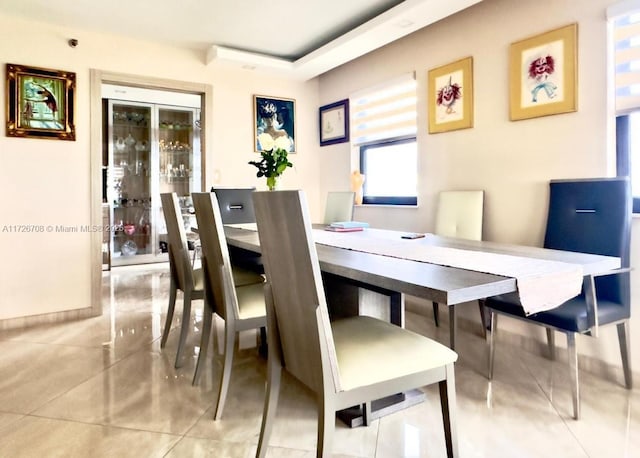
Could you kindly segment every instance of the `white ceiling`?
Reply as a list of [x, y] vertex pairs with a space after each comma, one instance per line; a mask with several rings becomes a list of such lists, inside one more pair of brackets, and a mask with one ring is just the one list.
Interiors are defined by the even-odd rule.
[[482, 0], [215, 0], [111, 0], [107, 1], [79, 0], [0, 0], [0, 12], [66, 27], [70, 29], [89, 30], [163, 43], [202, 52], [206, 65], [212, 62], [231, 63], [250, 69], [257, 68], [274, 70], [302, 79], [311, 78], [419, 29]]

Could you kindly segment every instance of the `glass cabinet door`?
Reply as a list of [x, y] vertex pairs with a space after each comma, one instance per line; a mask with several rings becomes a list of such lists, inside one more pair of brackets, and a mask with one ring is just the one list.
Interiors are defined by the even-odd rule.
[[152, 133], [152, 106], [148, 105], [110, 101], [109, 106], [110, 123], [109, 128], [110, 171], [109, 184], [109, 197], [113, 212], [111, 221], [114, 227], [113, 234], [111, 259], [114, 264], [125, 264], [141, 262], [140, 258], [154, 253], [151, 215], [152, 177], [152, 159], [151, 155]]
[[[181, 206], [183, 221], [187, 232], [195, 221], [193, 207], [191, 201], [191, 192], [200, 191], [200, 146], [199, 131], [197, 127], [197, 109], [171, 107], [159, 107], [158, 114], [159, 168], [160, 172], [159, 193], [176, 192]], [[161, 208], [158, 217], [164, 223]], [[160, 233], [167, 232], [160, 229]], [[160, 224], [163, 229], [164, 224]]]

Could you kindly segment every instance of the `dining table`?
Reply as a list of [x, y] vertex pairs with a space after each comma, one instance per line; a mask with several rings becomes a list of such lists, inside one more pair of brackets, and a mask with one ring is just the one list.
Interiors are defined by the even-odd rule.
[[[569, 273], [575, 285], [565, 293], [571, 296], [579, 294], [583, 278], [621, 268], [621, 259], [613, 257], [548, 249], [539, 247], [484, 241], [469, 240], [425, 234], [418, 238], [403, 238], [404, 232], [371, 228], [347, 233], [329, 234], [324, 225], [314, 225], [313, 233], [331, 319], [358, 314], [366, 314], [387, 320], [400, 326], [405, 324], [404, 303], [406, 294], [450, 306], [507, 293], [518, 292], [530, 280], [534, 280], [529, 289], [542, 290], [548, 281], [550, 297], [540, 299], [546, 309], [561, 305], [563, 296], [557, 297], [556, 290], [565, 283]], [[233, 249], [258, 255], [261, 251], [256, 224], [235, 225], [225, 225], [225, 234], [228, 245]], [[400, 398], [372, 401], [372, 419], [390, 412], [423, 401], [420, 393], [401, 393]], [[358, 408], [340, 418], [352, 427], [362, 424], [362, 415]], [[512, 274], [511, 270], [521, 272], [520, 265], [535, 265], [534, 269], [523, 274]], [[533, 311], [541, 305], [532, 303]], [[435, 261], [430, 260], [431, 253], [435, 253]]]
[[[518, 291], [517, 278], [504, 274], [500, 275], [474, 270], [464, 263], [471, 263], [471, 256], [479, 253], [499, 255], [525, 261], [537, 260], [560, 263], [578, 267], [583, 276], [601, 274], [621, 267], [621, 258], [614, 257], [487, 241], [477, 241], [429, 234], [417, 239], [402, 239], [403, 232], [378, 229], [368, 229], [357, 232], [339, 234], [345, 242], [343, 247], [333, 246], [315, 240], [321, 271], [372, 290], [382, 290], [391, 295], [408, 294], [446, 305], [454, 305], [497, 295]], [[355, 243], [365, 237], [372, 240], [378, 245], [387, 245], [401, 241], [413, 252], [424, 246], [445, 248], [461, 254], [460, 265], [455, 267], [391, 255], [383, 255], [360, 250]], [[255, 224], [224, 225], [226, 239], [229, 246], [260, 254], [259, 236]], [[322, 235], [324, 225], [315, 224], [314, 234]]]

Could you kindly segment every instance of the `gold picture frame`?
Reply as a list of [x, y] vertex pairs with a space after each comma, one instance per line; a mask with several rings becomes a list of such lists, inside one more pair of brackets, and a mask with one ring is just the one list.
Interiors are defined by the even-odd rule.
[[76, 73], [71, 72], [12, 64], [6, 64], [6, 135], [10, 137], [24, 137], [68, 140], [75, 141], [74, 113], [75, 99]]
[[437, 133], [473, 127], [474, 118], [473, 95], [473, 57], [467, 57], [452, 63], [428, 71], [428, 110], [429, 118], [428, 127], [429, 133]]
[[511, 44], [510, 51], [510, 119], [513, 121], [577, 111], [577, 24], [573, 23]]

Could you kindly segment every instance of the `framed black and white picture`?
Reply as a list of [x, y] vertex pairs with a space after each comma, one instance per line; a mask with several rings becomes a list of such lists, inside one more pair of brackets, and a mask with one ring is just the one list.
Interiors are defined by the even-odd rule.
[[325, 146], [349, 141], [349, 100], [346, 99], [320, 107], [319, 112], [319, 127], [320, 145]]

